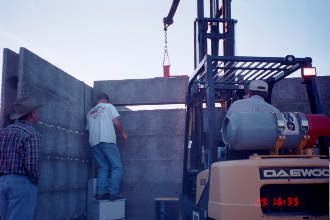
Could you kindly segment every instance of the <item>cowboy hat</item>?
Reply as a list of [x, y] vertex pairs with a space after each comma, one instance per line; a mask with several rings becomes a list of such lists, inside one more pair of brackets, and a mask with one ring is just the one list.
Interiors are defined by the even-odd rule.
[[22, 97], [18, 99], [17, 99], [15, 103], [14, 104], [14, 114], [13, 112], [10, 116], [10, 119], [15, 120], [27, 115], [37, 109], [43, 106], [44, 105], [39, 105], [35, 103], [33, 99], [30, 97]]

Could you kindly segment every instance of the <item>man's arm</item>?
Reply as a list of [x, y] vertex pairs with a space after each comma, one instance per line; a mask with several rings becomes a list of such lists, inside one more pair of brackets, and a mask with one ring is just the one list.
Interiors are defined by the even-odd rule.
[[121, 134], [123, 138], [125, 143], [126, 143], [128, 137], [127, 136], [127, 135], [123, 129], [118, 119], [118, 117], [117, 117], [112, 120], [115, 126]]

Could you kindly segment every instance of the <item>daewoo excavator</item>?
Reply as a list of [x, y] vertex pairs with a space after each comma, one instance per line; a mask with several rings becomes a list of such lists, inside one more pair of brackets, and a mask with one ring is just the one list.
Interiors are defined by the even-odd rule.
[[[204, 17], [204, 0], [197, 0], [197, 18], [194, 23], [194, 60], [195, 69], [189, 81], [186, 100], [187, 111], [186, 115], [182, 194], [180, 198], [182, 219], [205, 220], [217, 219], [233, 220], [268, 219], [329, 219], [329, 150], [330, 122], [327, 116], [323, 115], [315, 80], [316, 70], [312, 65], [312, 58], [297, 58], [292, 55], [284, 57], [255, 57], [234, 55], [234, 26], [236, 22], [231, 16], [231, 0], [215, 0], [210, 0], [210, 17]], [[312, 114], [297, 112], [267, 113], [236, 113], [228, 117], [224, 114], [234, 100], [242, 99], [247, 92], [250, 80], [265, 80], [269, 86], [269, 95], [266, 102], [271, 103], [272, 91], [275, 84], [296, 71], [301, 71], [303, 82], [306, 87]], [[165, 31], [172, 22], [179, 0], [173, 0], [169, 15], [164, 19]], [[220, 40], [222, 41], [223, 56], [218, 56]]]

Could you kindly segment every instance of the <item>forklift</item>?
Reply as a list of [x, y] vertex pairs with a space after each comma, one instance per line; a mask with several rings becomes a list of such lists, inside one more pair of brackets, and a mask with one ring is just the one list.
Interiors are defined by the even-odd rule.
[[[186, 97], [186, 116], [183, 169], [182, 192], [180, 199], [180, 219], [188, 220], [209, 220], [285, 219], [329, 219], [329, 148], [330, 122], [327, 116], [323, 115], [315, 80], [316, 72], [310, 57], [300, 58], [290, 55], [283, 57], [268, 57], [234, 56], [234, 28], [237, 21], [231, 18], [231, 0], [209, 0], [210, 17], [204, 17], [204, 0], [197, 0], [197, 17], [194, 23], [194, 71], [189, 81]], [[312, 115], [299, 112], [276, 113], [237, 113], [230, 118], [226, 117], [226, 111], [235, 100], [243, 99], [252, 80], [264, 80], [269, 86], [267, 102], [271, 103], [272, 90], [275, 84], [299, 70], [307, 91]], [[163, 19], [165, 32], [173, 22], [173, 17], [180, 1], [174, 0], [168, 16]], [[296, 134], [284, 132], [291, 118], [295, 122]], [[219, 41], [223, 42], [223, 56], [219, 56]], [[273, 137], [268, 137], [270, 132]]]

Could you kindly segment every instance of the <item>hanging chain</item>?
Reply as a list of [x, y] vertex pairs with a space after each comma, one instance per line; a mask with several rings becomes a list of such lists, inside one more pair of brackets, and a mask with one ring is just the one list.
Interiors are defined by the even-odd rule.
[[164, 29], [165, 35], [165, 42], [164, 51], [167, 52], [168, 51], [167, 40], [167, 29], [168, 28]]
[[164, 66], [165, 64], [165, 60], [167, 56], [168, 61], [168, 65], [170, 65], [170, 61], [168, 53], [168, 49], [167, 42], [168, 44], [167, 37], [167, 26], [165, 23], [164, 25], [165, 41], [164, 51], [163, 64]]

